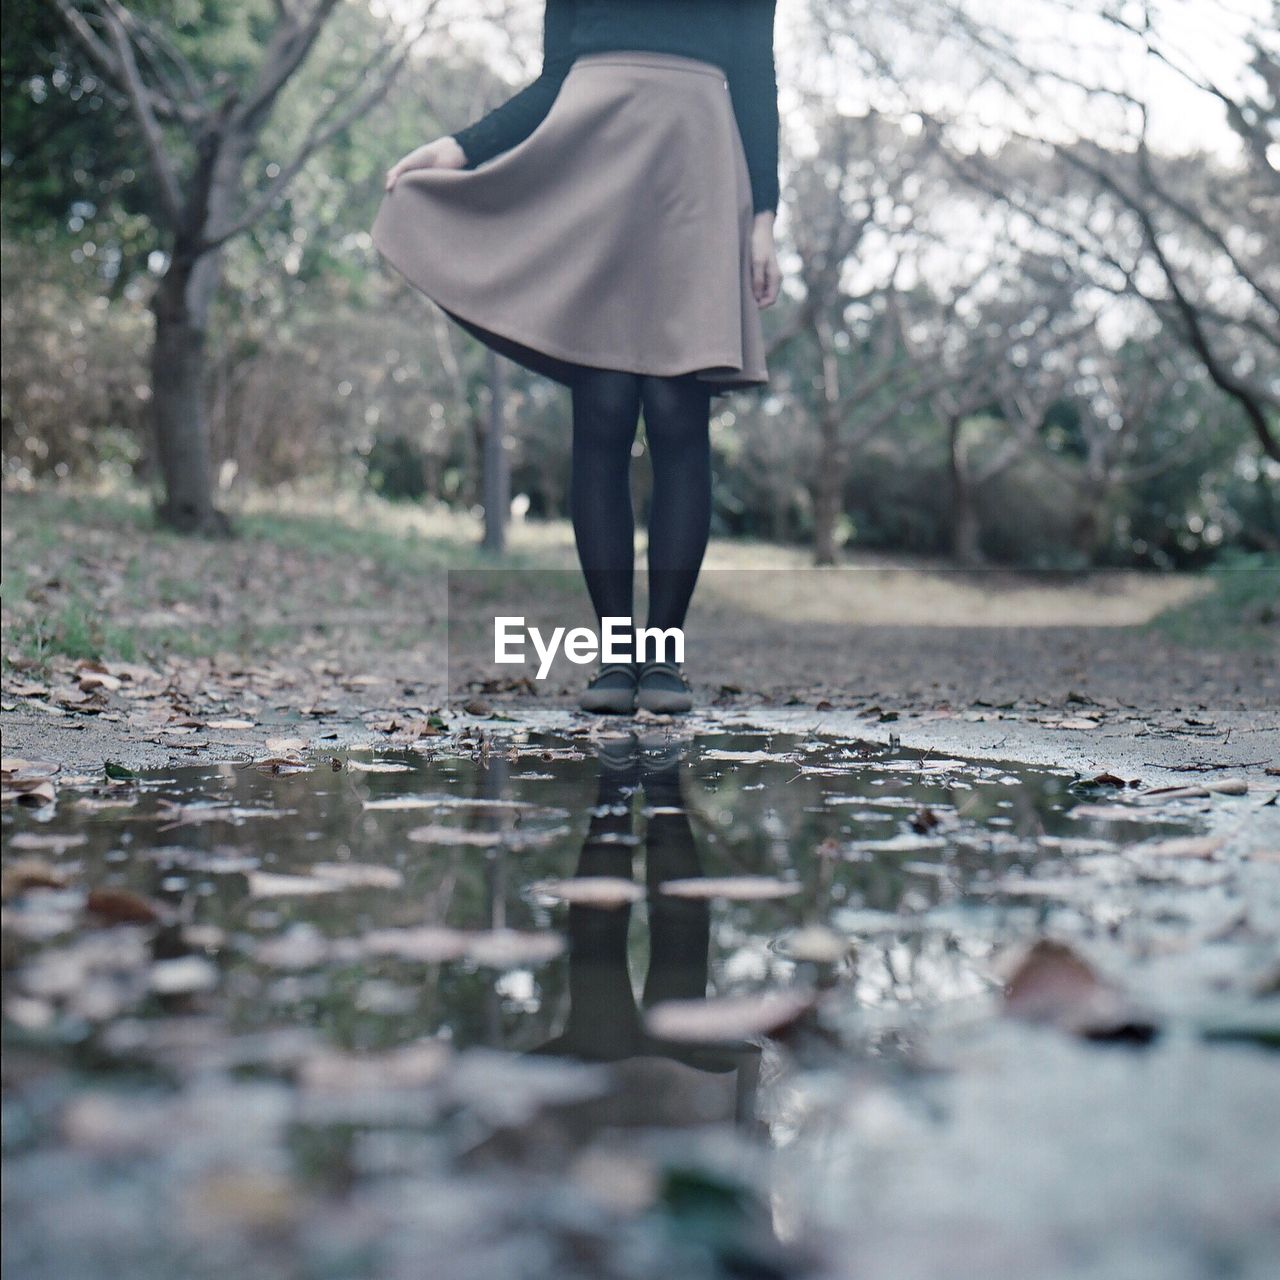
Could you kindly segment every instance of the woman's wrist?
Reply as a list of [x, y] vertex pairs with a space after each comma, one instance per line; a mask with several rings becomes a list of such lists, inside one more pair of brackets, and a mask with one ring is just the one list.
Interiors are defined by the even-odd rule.
[[776, 211], [771, 209], [760, 210], [755, 212], [754, 217], [755, 226], [766, 225], [771, 228], [774, 224], [776, 215]]

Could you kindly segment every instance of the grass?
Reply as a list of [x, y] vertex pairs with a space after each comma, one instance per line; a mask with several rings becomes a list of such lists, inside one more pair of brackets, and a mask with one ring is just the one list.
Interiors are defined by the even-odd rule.
[[[496, 559], [478, 547], [478, 521], [467, 515], [362, 496], [273, 491], [244, 495], [233, 515], [237, 537], [227, 540], [188, 538], [156, 525], [146, 494], [138, 490], [57, 489], [5, 493], [3, 623], [4, 668], [43, 669], [54, 657], [146, 661], [232, 652], [246, 658], [278, 650], [317, 630], [387, 652], [443, 621], [441, 575], [445, 569], [501, 570], [472, 591], [486, 597], [508, 575], [539, 569], [574, 570], [572, 535], [566, 522], [521, 525], [513, 531], [514, 550]], [[765, 596], [785, 597], [789, 580], [831, 596], [836, 617], [914, 625], [999, 625], [1099, 621], [1136, 593], [1150, 595], [1149, 608], [1110, 621], [1131, 626], [1172, 600], [1181, 600], [1146, 624], [1182, 643], [1219, 649], [1273, 643], [1280, 618], [1280, 557], [1238, 557], [1203, 575], [1117, 583], [1104, 575], [1065, 589], [1022, 580], [997, 592], [904, 565], [894, 570], [873, 559], [859, 566], [876, 572], [839, 575], [839, 581], [794, 571], [806, 561], [799, 549], [717, 541], [709, 550], [707, 568], [772, 569]], [[576, 572], [528, 580], [543, 606], [581, 600]], [[863, 593], [853, 602], [837, 599], [836, 585]], [[707, 599], [716, 597], [716, 574], [707, 574]], [[729, 574], [724, 590], [739, 590], [738, 576]]]
[[1280, 556], [1262, 553], [1233, 555], [1206, 572], [1213, 589], [1200, 598], [1162, 613], [1148, 624], [1180, 644], [1209, 648], [1254, 648], [1276, 644], [1280, 631]]
[[75, 659], [95, 659], [107, 655], [126, 661], [136, 661], [136, 636], [128, 630], [110, 626], [93, 612], [84, 599], [77, 597], [66, 601], [56, 610], [47, 615], [41, 614], [17, 624], [5, 634], [5, 664], [17, 657], [25, 665], [33, 663], [42, 668], [51, 657], [59, 655]]
[[468, 516], [371, 498], [278, 491], [247, 494], [232, 513], [233, 539], [192, 538], [158, 525], [142, 490], [60, 488], [4, 493], [2, 641], [4, 669], [43, 673], [54, 658], [139, 662], [231, 652], [249, 658], [296, 642], [305, 633], [333, 625], [350, 629], [361, 613], [369, 618], [361, 639], [386, 649], [405, 644], [435, 619], [423, 616], [421, 603], [426, 582], [441, 583], [445, 569], [496, 569], [507, 571], [572, 566], [572, 541], [565, 528], [526, 527], [517, 548], [498, 559], [478, 546], [479, 522]]

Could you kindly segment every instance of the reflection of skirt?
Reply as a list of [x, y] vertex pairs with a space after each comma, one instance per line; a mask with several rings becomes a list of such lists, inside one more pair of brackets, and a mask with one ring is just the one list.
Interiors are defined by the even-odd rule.
[[579, 364], [658, 375], [694, 374], [718, 392], [768, 382], [761, 321], [751, 290], [751, 236], [753, 205], [746, 159], [723, 71], [710, 62], [656, 51], [582, 53], [575, 59], [547, 115], [526, 139], [471, 170], [426, 169], [405, 174], [380, 205], [372, 230], [374, 245], [387, 262], [475, 336], [523, 365], [568, 384]]

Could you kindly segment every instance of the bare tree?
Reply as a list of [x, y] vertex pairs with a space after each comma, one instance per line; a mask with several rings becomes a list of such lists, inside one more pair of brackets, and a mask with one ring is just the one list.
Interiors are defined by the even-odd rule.
[[[1273, 163], [1280, 143], [1280, 55], [1260, 23], [1243, 31], [1241, 47], [1246, 63], [1233, 83], [1219, 83], [1199, 68], [1195, 54], [1172, 41], [1161, 0], [1119, 6], [1104, 0], [1081, 0], [1076, 24], [1086, 35], [1077, 56], [1062, 43], [1022, 38], [1036, 29], [1034, 17], [954, 0], [853, 0], [845, 5], [816, 4], [816, 16], [833, 48], [865, 69], [870, 90], [920, 122], [957, 177], [1023, 216], [1041, 247], [1056, 247], [1094, 290], [1139, 303], [1157, 323], [1176, 337], [1223, 394], [1237, 405], [1264, 454], [1280, 460], [1280, 283], [1275, 228], [1280, 220], [1280, 183]], [[1236, 156], [1161, 153], [1149, 138], [1152, 103], [1106, 60], [1091, 59], [1087, 41], [1110, 28], [1138, 59], [1178, 78], [1241, 142]], [[998, 154], [972, 146], [973, 118], [967, 118], [960, 86], [1004, 103], [1000, 131], [1007, 143]], [[988, 111], [982, 126], [989, 135], [995, 127]]]
[[[318, 108], [294, 154], [279, 159], [262, 155], [263, 133], [283, 90], [309, 58], [340, 0], [273, 0], [273, 23], [254, 64], [238, 75], [203, 76], [183, 53], [172, 29], [116, 0], [53, 0], [91, 72], [105, 83], [110, 99], [129, 116], [143, 143], [158, 195], [160, 227], [167, 241], [167, 265], [150, 301], [154, 320], [150, 404], [157, 460], [165, 490], [158, 514], [170, 526], [185, 532], [226, 532], [229, 524], [216, 506], [203, 392], [210, 307], [220, 284], [222, 249], [271, 211], [311, 157], [350, 127], [385, 96], [427, 28], [436, 0], [425, 0], [423, 18], [410, 29], [392, 25], [363, 60], [349, 87]], [[259, 190], [248, 190], [244, 177], [250, 168], [273, 175]]]

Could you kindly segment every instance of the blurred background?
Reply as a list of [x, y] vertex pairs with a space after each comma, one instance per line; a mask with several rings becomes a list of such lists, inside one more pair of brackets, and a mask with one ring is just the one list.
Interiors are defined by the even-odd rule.
[[[715, 534], [792, 547], [819, 565], [879, 551], [1028, 568], [1196, 567], [1280, 552], [1280, 6], [1261, 0], [779, 0], [776, 41], [782, 120], [781, 301], [764, 314], [772, 385], [715, 401]], [[204, 533], [227, 531], [257, 500], [327, 511], [374, 502], [435, 514], [462, 538], [500, 546], [512, 514], [525, 531], [566, 516], [569, 436], [568, 392], [489, 355], [381, 264], [368, 236], [388, 165], [416, 145], [467, 124], [532, 78], [540, 65], [541, 0], [7, 0], [3, 44], [3, 476], [9, 494], [56, 485], [147, 496], [163, 525]]]

